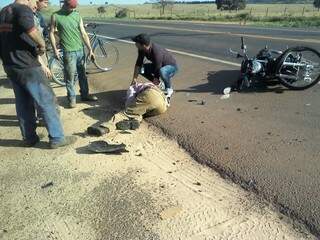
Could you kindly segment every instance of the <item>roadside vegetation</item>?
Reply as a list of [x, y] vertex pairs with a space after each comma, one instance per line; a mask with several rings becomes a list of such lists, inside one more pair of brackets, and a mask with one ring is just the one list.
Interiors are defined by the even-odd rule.
[[[320, 11], [312, 3], [302, 4], [247, 4], [245, 9], [241, 10], [232, 10], [224, 11], [218, 10], [216, 4], [210, 3], [212, 4], [167, 4], [164, 9], [160, 4], [121, 5], [103, 5], [80, 6], [79, 11], [85, 19], [92, 20], [101, 20], [117, 18], [132, 19], [172, 20], [204, 21], [232, 23], [265, 26], [301, 27], [320, 27]], [[46, 14], [48, 16], [58, 7], [52, 7]]]

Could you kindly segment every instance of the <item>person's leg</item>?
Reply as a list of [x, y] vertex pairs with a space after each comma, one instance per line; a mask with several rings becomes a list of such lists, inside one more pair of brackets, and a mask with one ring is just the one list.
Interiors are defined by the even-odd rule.
[[150, 81], [153, 81], [154, 79], [154, 67], [152, 63], [147, 63], [143, 65], [143, 72], [141, 73], [140, 74], [144, 77]]
[[89, 89], [88, 80], [86, 74], [86, 60], [84, 50], [79, 50], [81, 51], [77, 51], [77, 70], [79, 82], [81, 99], [83, 101], [97, 101], [98, 99], [96, 96], [92, 95], [89, 94]]
[[173, 77], [177, 72], [178, 70], [177, 66], [171, 65], [166, 65], [160, 69], [160, 74], [161, 78], [163, 81], [165, 85], [165, 87], [167, 94], [168, 98], [169, 96], [170, 98], [173, 93], [172, 83], [171, 81]]
[[150, 88], [145, 91], [145, 101], [149, 103], [149, 108], [148, 106], [146, 113], [142, 116], [146, 117], [150, 117], [162, 114], [167, 111], [167, 106], [166, 102], [165, 97], [162, 91], [158, 89]]
[[75, 75], [77, 68], [77, 59], [76, 52], [64, 52], [63, 58], [64, 66], [64, 76], [66, 84], [67, 94], [68, 99], [70, 104], [70, 107], [75, 107], [76, 102], [75, 83]]
[[85, 55], [83, 50], [81, 50], [76, 52], [77, 54], [77, 70], [79, 83], [80, 89], [80, 93], [81, 97], [85, 97], [88, 96], [89, 92], [88, 80], [87, 79], [85, 66], [86, 62]]
[[39, 139], [36, 133], [36, 122], [34, 104], [32, 97], [24, 87], [24, 82], [22, 76], [21, 70], [7, 67], [6, 66], [5, 70], [12, 84], [15, 96], [17, 117], [19, 121], [20, 128], [23, 140], [29, 144], [36, 143]]
[[125, 113], [129, 118], [132, 118], [138, 120], [138, 121], [142, 121], [142, 117], [147, 111], [149, 107], [150, 107], [148, 102], [147, 101], [145, 93], [146, 91], [141, 92], [143, 93], [139, 93], [137, 97], [126, 106]]
[[28, 79], [26, 81], [25, 87], [41, 110], [44, 118], [47, 130], [48, 130], [50, 143], [56, 144], [64, 141], [64, 134], [58, 111], [57, 111], [55, 94], [49, 84], [49, 81], [44, 74], [40, 66], [36, 68], [33, 68], [25, 70], [26, 74], [28, 75]]

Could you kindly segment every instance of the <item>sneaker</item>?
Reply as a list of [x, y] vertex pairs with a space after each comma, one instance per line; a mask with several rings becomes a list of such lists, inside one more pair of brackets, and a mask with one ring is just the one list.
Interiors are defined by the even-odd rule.
[[169, 107], [170, 107], [170, 102], [171, 98], [167, 96], [166, 95], [165, 101], [166, 99], [166, 106]]
[[31, 147], [35, 146], [39, 141], [40, 143], [40, 139], [39, 136], [36, 136], [36, 138], [32, 140], [24, 140], [23, 146], [26, 147]]
[[98, 101], [98, 98], [94, 95], [86, 95], [88, 96], [81, 97], [81, 101]]
[[167, 98], [168, 96], [169, 98], [173, 95], [173, 91], [174, 92], [172, 88], [167, 88], [166, 91]]
[[134, 119], [131, 119], [127, 120], [123, 120], [117, 123], [116, 124], [116, 128], [119, 130], [135, 130], [139, 128], [140, 126], [140, 122], [138, 120]]
[[77, 138], [76, 136], [66, 136], [61, 142], [55, 143], [50, 143], [50, 148], [53, 149], [58, 149], [56, 148], [67, 146], [72, 144], [76, 142]]
[[69, 107], [71, 108], [75, 108], [76, 106], [76, 99], [71, 99], [69, 102]]

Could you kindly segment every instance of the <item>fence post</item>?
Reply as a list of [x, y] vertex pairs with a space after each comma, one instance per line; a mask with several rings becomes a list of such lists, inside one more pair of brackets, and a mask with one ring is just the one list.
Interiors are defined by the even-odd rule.
[[286, 16], [287, 8], [285, 8], [284, 11], [284, 16]]
[[303, 7], [302, 12], [302, 16], [304, 16], [305, 8], [306, 7]]
[[268, 7], [266, 10], [266, 17], [268, 17]]
[[251, 7], [249, 14], [250, 17], [252, 14], [253, 7], [252, 9]]

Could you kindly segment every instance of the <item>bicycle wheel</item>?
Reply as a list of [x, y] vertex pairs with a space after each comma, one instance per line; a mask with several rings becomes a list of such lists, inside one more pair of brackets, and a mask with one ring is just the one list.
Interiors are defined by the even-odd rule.
[[312, 48], [300, 46], [298, 47], [293, 47], [286, 50], [279, 58], [276, 70], [276, 75], [279, 79], [281, 83], [285, 86], [290, 89], [297, 90], [303, 90], [308, 88], [314, 85], [320, 81], [320, 53]]
[[98, 38], [97, 40], [98, 42], [94, 50], [95, 58], [95, 59], [94, 63], [97, 68], [103, 71], [108, 71], [112, 70], [113, 66], [117, 64], [119, 59], [119, 52], [118, 50], [112, 43]]
[[59, 59], [59, 60], [53, 57], [49, 60], [49, 68], [52, 74], [52, 77], [53, 81], [62, 86], [65, 86], [64, 73], [63, 68], [63, 63], [61, 59]]

